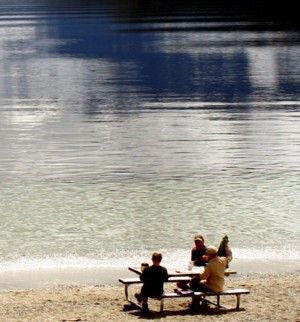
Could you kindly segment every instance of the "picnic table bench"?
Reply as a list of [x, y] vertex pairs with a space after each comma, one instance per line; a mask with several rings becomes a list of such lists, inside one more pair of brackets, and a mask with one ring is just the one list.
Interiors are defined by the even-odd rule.
[[[202, 298], [202, 300], [206, 301], [220, 308], [222, 308], [220, 301], [221, 296], [227, 296], [231, 295], [236, 296], [236, 309], [240, 309], [240, 296], [243, 294], [249, 294], [250, 292], [249, 290], [241, 288], [237, 289], [228, 289], [221, 292], [195, 292], [183, 295], [176, 292], [166, 292], [159, 296], [151, 297], [155, 299], [160, 300], [160, 310], [162, 313], [164, 306], [164, 300], [168, 298], [180, 298], [197, 296]], [[133, 306], [140, 309], [141, 305], [134, 300], [130, 298], [129, 290], [129, 286], [136, 284], [142, 284], [142, 283], [139, 277], [121, 278], [119, 280], [125, 287], [125, 297], [128, 302]], [[189, 282], [193, 276], [197, 275], [199, 273], [192, 272], [188, 271], [190, 272], [169, 274], [169, 278], [167, 283]], [[211, 302], [206, 299], [208, 297], [214, 297], [218, 298], [216, 302]], [[129, 271], [130, 270], [140, 275], [140, 270], [129, 267]], [[236, 274], [236, 271], [229, 271], [231, 272], [227, 275], [232, 274]]]
[[[130, 298], [129, 287], [130, 286], [134, 284], [142, 284], [142, 283], [139, 277], [136, 277], [132, 278], [122, 278], [118, 280], [125, 286], [125, 296], [126, 300], [134, 306], [141, 308], [141, 306], [134, 300]], [[188, 283], [191, 279], [191, 277], [185, 276], [181, 276], [177, 277], [169, 277], [168, 281], [165, 283], [171, 283], [186, 282]], [[161, 312], [163, 309], [163, 299], [167, 297], [163, 295], [156, 297], [161, 300]], [[175, 293], [173, 294], [178, 294], [176, 293]]]
[[[238, 310], [240, 307], [240, 296], [243, 294], [249, 294], [250, 292], [249, 290], [240, 288], [242, 289], [230, 289], [224, 290], [220, 292], [193, 292], [193, 294], [186, 295], [182, 295], [175, 292], [165, 293], [160, 296], [156, 297], [156, 298], [161, 300], [160, 311], [163, 311], [164, 303], [163, 299], [168, 298], [177, 298], [188, 297], [192, 297], [194, 296], [203, 298], [203, 300], [212, 304], [220, 308], [224, 308], [225, 307], [221, 306], [220, 301], [221, 296], [231, 295], [235, 295], [236, 297], [236, 309]], [[213, 296], [217, 297], [217, 302], [215, 303], [207, 300], [206, 297], [211, 297]]]

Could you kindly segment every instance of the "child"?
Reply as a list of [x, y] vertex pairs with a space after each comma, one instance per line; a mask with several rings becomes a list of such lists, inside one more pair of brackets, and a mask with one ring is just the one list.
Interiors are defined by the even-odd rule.
[[148, 305], [148, 297], [161, 295], [164, 291], [163, 285], [168, 279], [168, 273], [166, 268], [160, 265], [162, 258], [162, 254], [155, 252], [152, 255], [152, 265], [145, 268], [140, 276], [140, 279], [143, 283], [140, 294], [135, 294], [135, 296], [139, 302], [142, 302], [142, 307], [141, 314], [145, 315], [149, 314]]

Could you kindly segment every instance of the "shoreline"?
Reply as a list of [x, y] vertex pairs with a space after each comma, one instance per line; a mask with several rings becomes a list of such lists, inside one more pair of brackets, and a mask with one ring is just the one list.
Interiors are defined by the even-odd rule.
[[[65, 285], [92, 286], [96, 285], [109, 286], [119, 286], [118, 278], [127, 277], [136, 277], [134, 273], [129, 271], [127, 266], [119, 267], [104, 267], [92, 266], [90, 267], [70, 267], [34, 268], [0, 271], [0, 292], [7, 291], [19, 291], [31, 289], [40, 289]], [[230, 275], [234, 279], [246, 278], [250, 276], [262, 277], [266, 275], [270, 276], [278, 274], [289, 274], [300, 273], [299, 261], [289, 261], [285, 262], [278, 260], [248, 260], [236, 259], [230, 264], [229, 268], [237, 271], [237, 275]], [[166, 267], [169, 272], [173, 271], [177, 268], [167, 264]]]
[[[65, 285], [20, 291], [0, 291], [0, 311], [1, 321], [7, 322], [68, 321], [108, 321], [112, 322], [127, 321], [137, 321], [143, 319], [138, 311], [134, 310], [128, 311], [122, 311], [125, 303], [124, 288], [121, 284], [116, 286], [106, 286], [102, 285], [92, 286]], [[193, 312], [187, 307], [191, 299], [166, 299], [164, 312], [158, 313], [158, 301], [150, 300], [149, 305], [154, 312], [150, 319], [162, 319], [166, 321], [202, 321], [258, 321], [262, 322], [271, 321], [281, 322], [285, 321], [300, 322], [300, 272], [291, 273], [269, 274], [258, 276], [251, 275], [231, 277], [227, 278], [225, 288], [248, 288], [251, 294], [242, 296], [240, 310], [235, 310], [235, 297], [225, 297], [221, 298], [221, 304], [227, 307], [226, 309], [217, 309], [211, 306], [205, 311]], [[166, 285], [173, 287], [170, 283]]]

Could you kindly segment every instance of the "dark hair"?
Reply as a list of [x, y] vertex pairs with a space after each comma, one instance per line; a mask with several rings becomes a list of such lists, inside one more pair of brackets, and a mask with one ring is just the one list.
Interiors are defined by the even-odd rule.
[[152, 255], [152, 260], [155, 261], [161, 262], [162, 258], [162, 254], [158, 252], [154, 252]]

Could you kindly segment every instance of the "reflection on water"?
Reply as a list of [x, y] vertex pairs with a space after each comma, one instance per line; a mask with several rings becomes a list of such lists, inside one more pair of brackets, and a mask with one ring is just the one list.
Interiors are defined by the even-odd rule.
[[[9, 180], [43, 181], [48, 180], [71, 181], [83, 180], [88, 181], [107, 181], [120, 178], [166, 178], [191, 176], [198, 177], [211, 172], [212, 176], [219, 172], [237, 175], [249, 172], [259, 174], [298, 171], [299, 149], [299, 134], [297, 120], [299, 116], [296, 102], [275, 103], [247, 105], [243, 104], [231, 108], [230, 112], [219, 103], [210, 105], [198, 106], [192, 102], [145, 104], [139, 109], [122, 113], [103, 112], [98, 114], [86, 115], [69, 110], [61, 111], [58, 106], [51, 101], [41, 101], [35, 106], [29, 106], [35, 102], [29, 101], [20, 103], [13, 109], [6, 109], [4, 124], [1, 128], [2, 137], [1, 148], [3, 155], [1, 165], [1, 177]], [[5, 125], [5, 120], [9, 120], [11, 126]]]
[[261, 250], [267, 247], [271, 258], [278, 251], [285, 260], [300, 243], [298, 231], [300, 133], [298, 127], [299, 111], [299, 31], [296, 24], [287, 22], [281, 17], [271, 22], [269, 16], [262, 17], [234, 6], [234, 14], [216, 3], [208, 7], [190, 2], [184, 5], [178, 2], [171, 6], [146, 2], [130, 1], [90, 2], [74, 1], [71, 6], [66, 2], [29, 1], [24, 4], [16, 0], [9, 3], [1, 1], [0, 28], [0, 183], [2, 238], [1, 260], [10, 262], [24, 257], [36, 259], [75, 256], [102, 259], [101, 266], [116, 266], [116, 249], [122, 247], [124, 256], [140, 256], [150, 249], [161, 247], [166, 248], [171, 259], [184, 260], [192, 236], [200, 231], [210, 243], [217, 243], [223, 233], [229, 233], [237, 257], [266, 255]]
[[[253, 17], [245, 17], [245, 12], [238, 13], [235, 17], [229, 16], [227, 11], [218, 11], [206, 12], [202, 7], [186, 8], [182, 13], [176, 5], [160, 15], [148, 8], [148, 15], [142, 15], [142, 8], [135, 13], [122, 10], [123, 16], [116, 9], [94, 4], [91, 8], [62, 6], [50, 9], [45, 7], [43, 11], [31, 6], [19, 12], [13, 11], [4, 12], [0, 21], [1, 45], [0, 50], [2, 70], [1, 85], [4, 98], [51, 98], [73, 103], [87, 99], [90, 107], [90, 101], [99, 103], [96, 108], [108, 106], [112, 109], [120, 106], [124, 109], [124, 100], [131, 99], [133, 104], [142, 100], [183, 97], [203, 101], [223, 101], [227, 102], [261, 100], [285, 100], [292, 99], [289, 88], [297, 79], [290, 79], [298, 75], [299, 35], [297, 30], [286, 30], [276, 23], [265, 22], [263, 28], [260, 21], [253, 21]], [[293, 94], [298, 90], [294, 85]]]

